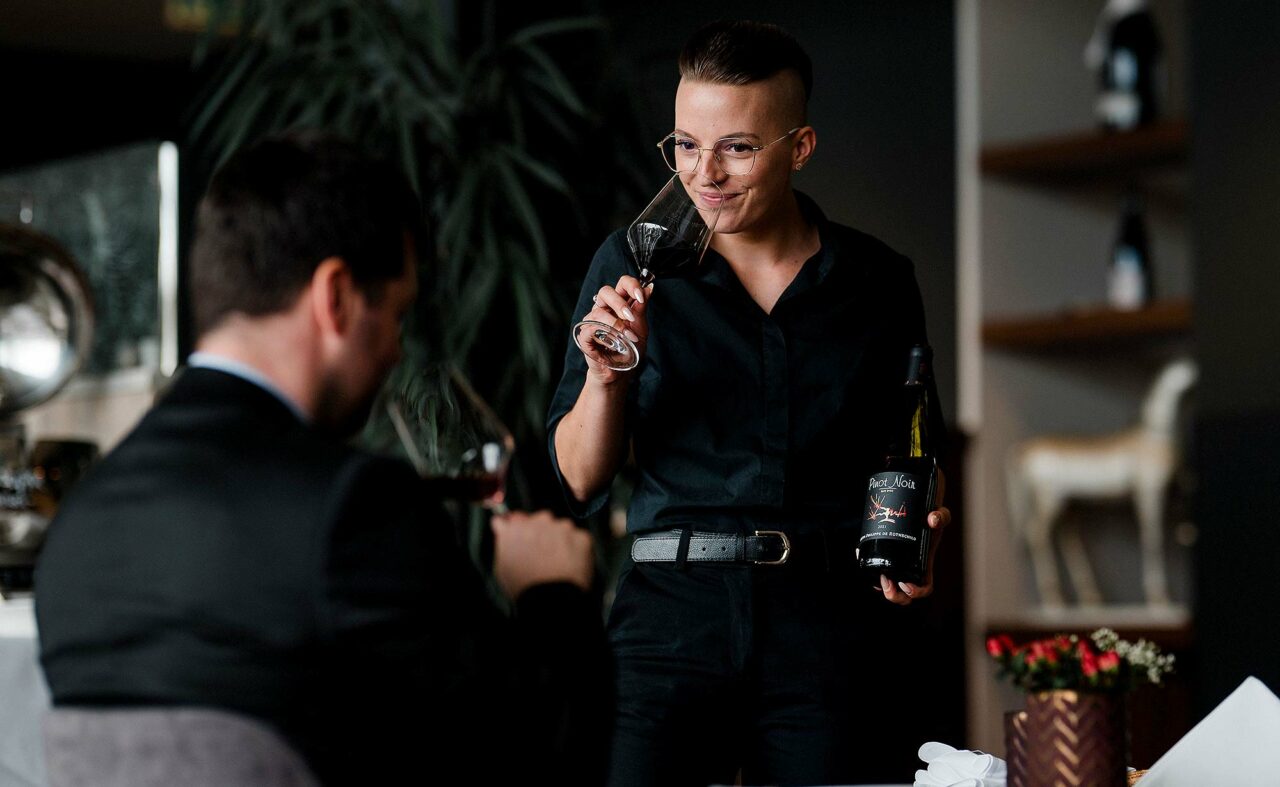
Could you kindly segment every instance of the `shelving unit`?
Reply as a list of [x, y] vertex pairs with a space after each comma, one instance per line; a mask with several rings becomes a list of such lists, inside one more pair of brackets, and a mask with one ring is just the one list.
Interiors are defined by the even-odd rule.
[[1126, 311], [1103, 307], [1080, 308], [1067, 310], [1054, 314], [996, 318], [986, 321], [982, 327], [982, 341], [987, 348], [1025, 352], [1058, 352], [1107, 350], [1167, 337], [1188, 336], [1192, 325], [1192, 305], [1190, 299], [1180, 298], [1155, 302], [1142, 309]]
[[1040, 138], [1018, 143], [987, 146], [982, 151], [979, 163], [983, 175], [1017, 179], [1051, 185], [1069, 185], [1090, 181], [1115, 181], [1129, 179], [1160, 168], [1185, 165], [1189, 149], [1189, 128], [1185, 119], [1173, 119], [1125, 132], [1088, 131]]
[[[1124, 133], [1098, 130], [1093, 115], [1097, 83], [1080, 56], [1104, 1], [1051, 0], [1030, 13], [1018, 3], [965, 0], [960, 5], [960, 192], [961, 425], [975, 434], [968, 460], [973, 481], [966, 497], [966, 576], [971, 746], [1002, 752], [1001, 713], [1021, 700], [994, 679], [982, 644], [989, 632], [1009, 633], [1022, 640], [1060, 631], [1082, 633], [1109, 624], [1129, 640], [1146, 635], [1179, 652], [1191, 647], [1192, 625], [1185, 608], [1190, 580], [1188, 551], [1170, 542], [1168, 569], [1177, 605], [1163, 616], [1142, 606], [1137, 531], [1127, 510], [1085, 505], [1067, 512], [1063, 525], [1083, 526], [1107, 607], [1048, 614], [1039, 607], [1026, 547], [1010, 523], [1003, 469], [1009, 447], [1041, 434], [1100, 436], [1128, 429], [1138, 421], [1141, 396], [1165, 361], [1188, 350], [1195, 321], [1186, 224], [1190, 130], [1182, 76], [1183, 0], [1152, 0], [1151, 7], [1165, 43], [1171, 83], [1160, 122]], [[1154, 258], [1157, 300], [1142, 309], [1122, 311], [1105, 307], [1107, 259], [1117, 231], [1124, 194], [1134, 188], [1143, 196]], [[1185, 695], [1173, 693], [1161, 705], [1172, 734], [1185, 716]], [[1135, 737], [1135, 765], [1148, 767], [1162, 740]]]

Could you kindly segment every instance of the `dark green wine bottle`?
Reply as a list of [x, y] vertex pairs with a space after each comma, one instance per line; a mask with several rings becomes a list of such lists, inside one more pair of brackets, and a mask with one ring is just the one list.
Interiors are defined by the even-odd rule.
[[934, 507], [937, 479], [937, 460], [929, 434], [932, 379], [932, 350], [926, 345], [915, 345], [911, 351], [906, 382], [903, 389], [902, 431], [891, 447], [882, 469], [869, 478], [858, 549], [860, 571], [871, 584], [879, 586], [881, 573], [895, 582], [924, 583], [932, 531], [927, 525], [927, 517]]

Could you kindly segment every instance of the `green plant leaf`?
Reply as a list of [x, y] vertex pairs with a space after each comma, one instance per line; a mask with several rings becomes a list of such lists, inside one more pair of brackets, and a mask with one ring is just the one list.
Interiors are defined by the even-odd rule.
[[511, 36], [508, 40], [508, 45], [523, 45], [544, 37], [574, 32], [602, 31], [606, 26], [603, 18], [596, 16], [578, 17], [561, 19], [532, 24], [523, 28]]
[[586, 117], [589, 112], [564, 74], [549, 56], [536, 46], [528, 45], [521, 50], [524, 55], [541, 68], [541, 78], [536, 74], [529, 76], [530, 80], [541, 87], [573, 113], [581, 117]]
[[547, 250], [545, 237], [539, 215], [522, 182], [515, 171], [509, 154], [495, 156], [491, 164], [502, 183], [502, 196], [507, 200], [517, 219], [524, 227], [526, 233], [533, 247], [533, 259], [539, 270], [545, 270], [547, 266]]
[[572, 190], [567, 180], [552, 168], [537, 160], [535, 156], [513, 146], [506, 146], [505, 148], [511, 161], [537, 180], [557, 192], [571, 199], [574, 197]]

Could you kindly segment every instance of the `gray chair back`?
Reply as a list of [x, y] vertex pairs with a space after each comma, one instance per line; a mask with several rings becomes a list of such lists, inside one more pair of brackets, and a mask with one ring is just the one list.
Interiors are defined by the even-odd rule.
[[61, 708], [54, 708], [46, 714], [43, 727], [49, 787], [305, 787], [320, 787], [300, 756], [275, 731], [258, 721], [224, 711], [196, 708]]

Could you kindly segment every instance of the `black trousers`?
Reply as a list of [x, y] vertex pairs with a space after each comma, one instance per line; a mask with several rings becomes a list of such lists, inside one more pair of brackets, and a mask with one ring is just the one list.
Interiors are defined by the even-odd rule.
[[920, 745], [901, 709], [892, 706], [892, 685], [918, 676], [895, 673], [895, 649], [909, 645], [902, 635], [911, 612], [891, 605], [855, 577], [851, 560], [828, 563], [796, 550], [795, 561], [782, 566], [688, 563], [681, 569], [665, 563], [629, 564], [621, 577], [608, 624], [617, 678], [617, 707], [609, 782], [613, 786], [732, 784], [740, 768], [744, 784], [830, 784], [855, 782], [894, 773], [893, 781], [910, 781], [917, 764], [912, 753]]

